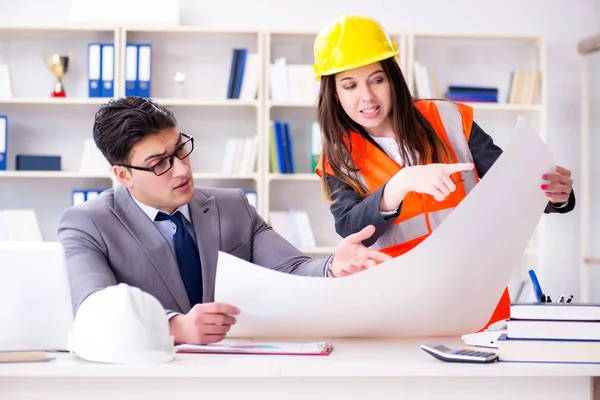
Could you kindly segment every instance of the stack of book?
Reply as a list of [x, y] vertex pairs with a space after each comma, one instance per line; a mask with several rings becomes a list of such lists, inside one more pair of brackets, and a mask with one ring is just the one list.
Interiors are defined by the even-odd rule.
[[445, 97], [449, 100], [461, 102], [487, 102], [498, 103], [498, 88], [494, 87], [466, 86], [458, 86], [449, 86]]
[[517, 303], [511, 304], [511, 317], [507, 322], [506, 333], [498, 338], [498, 352], [500, 361], [576, 363], [600, 363], [600, 304], [587, 303], [545, 302], [534, 302], [532, 303]]

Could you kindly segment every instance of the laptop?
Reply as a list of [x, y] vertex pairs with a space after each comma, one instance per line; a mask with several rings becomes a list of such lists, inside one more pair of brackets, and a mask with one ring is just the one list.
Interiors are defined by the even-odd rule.
[[68, 351], [68, 337], [73, 325], [73, 316], [65, 255], [62, 245], [57, 242], [0, 241], [0, 351], [19, 350]]

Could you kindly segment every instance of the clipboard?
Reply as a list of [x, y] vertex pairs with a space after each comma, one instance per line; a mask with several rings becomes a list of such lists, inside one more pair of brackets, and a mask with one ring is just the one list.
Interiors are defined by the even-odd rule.
[[243, 354], [266, 355], [301, 355], [326, 356], [330, 354], [334, 348], [333, 344], [326, 342], [319, 342], [297, 343], [275, 342], [234, 341], [236, 342], [223, 342], [206, 345], [181, 344], [174, 347], [177, 353], [216, 354]]

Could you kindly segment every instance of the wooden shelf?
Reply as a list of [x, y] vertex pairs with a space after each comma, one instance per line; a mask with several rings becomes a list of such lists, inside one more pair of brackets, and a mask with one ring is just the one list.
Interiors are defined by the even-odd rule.
[[316, 106], [316, 101], [314, 102], [296, 101], [268, 101], [267, 105], [269, 108], [280, 107], [288, 107], [307, 108], [311, 108]]
[[271, 181], [320, 181], [320, 177], [316, 174], [308, 173], [296, 173], [292, 174], [269, 174], [268, 179]]
[[22, 178], [45, 179], [112, 179], [110, 173], [91, 173], [72, 171], [0, 171], [0, 178]]
[[[475, 102], [462, 102], [477, 110], [516, 111], [541, 111], [544, 106], [537, 104], [517, 104], [497, 103]], [[268, 101], [268, 107], [271, 108], [279, 107], [294, 108], [309, 108], [316, 107], [316, 103], [305, 102], [301, 101]]]
[[165, 106], [190, 106], [213, 107], [258, 107], [259, 102], [255, 100], [242, 100], [234, 99], [212, 100], [188, 99], [179, 99], [161, 98], [157, 98], [153, 100], [155, 100], [159, 103]]
[[463, 103], [472, 107], [476, 110], [506, 111], [534, 111], [538, 112], [543, 110], [542, 105], [536, 104], [517, 104], [497, 103], [475, 102], [467, 102]]
[[215, 180], [257, 180], [257, 174], [234, 174], [212, 173], [193, 173], [194, 179]]
[[231, 30], [198, 26], [183, 25], [173, 26], [153, 26], [150, 27], [146, 26], [124, 26], [123, 30], [127, 32], [143, 33], [180, 34], [202, 34], [225, 35], [258, 35], [261, 31], [248, 29], [249, 30], [239, 29]]
[[117, 30], [118, 26], [85, 24], [79, 25], [73, 24], [75, 25], [55, 26], [0, 26], [0, 34], [4, 33], [17, 34], [23, 33], [28, 34], [60, 33], [71, 34], [80, 32], [81, 33], [109, 32], [113, 32]]
[[49, 97], [47, 98], [22, 98], [0, 99], [0, 104], [9, 104], [32, 105], [100, 105], [108, 102], [112, 98], [72, 98], [68, 97], [62, 98], [55, 98]]
[[537, 35], [521, 35], [499, 34], [459, 33], [413, 33], [414, 40], [425, 39], [461, 40], [476, 40], [480, 41], [491, 40], [498, 41], [496, 40], [511, 41], [534, 41], [543, 39], [543, 36]]
[[[22, 98], [0, 99], [0, 104], [49, 105], [99, 105], [107, 103], [112, 98], [52, 98]], [[154, 99], [161, 104], [167, 106], [194, 106], [217, 107], [257, 107], [259, 103], [255, 100], [250, 101], [233, 99], [215, 100], [173, 99], [161, 98]]]

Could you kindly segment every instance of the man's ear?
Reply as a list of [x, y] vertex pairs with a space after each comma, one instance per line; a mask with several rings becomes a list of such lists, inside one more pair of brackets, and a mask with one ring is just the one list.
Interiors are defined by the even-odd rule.
[[121, 166], [112, 166], [112, 171], [115, 177], [121, 185], [125, 186], [126, 188], [131, 189], [133, 186], [131, 176], [131, 172], [128, 168]]

